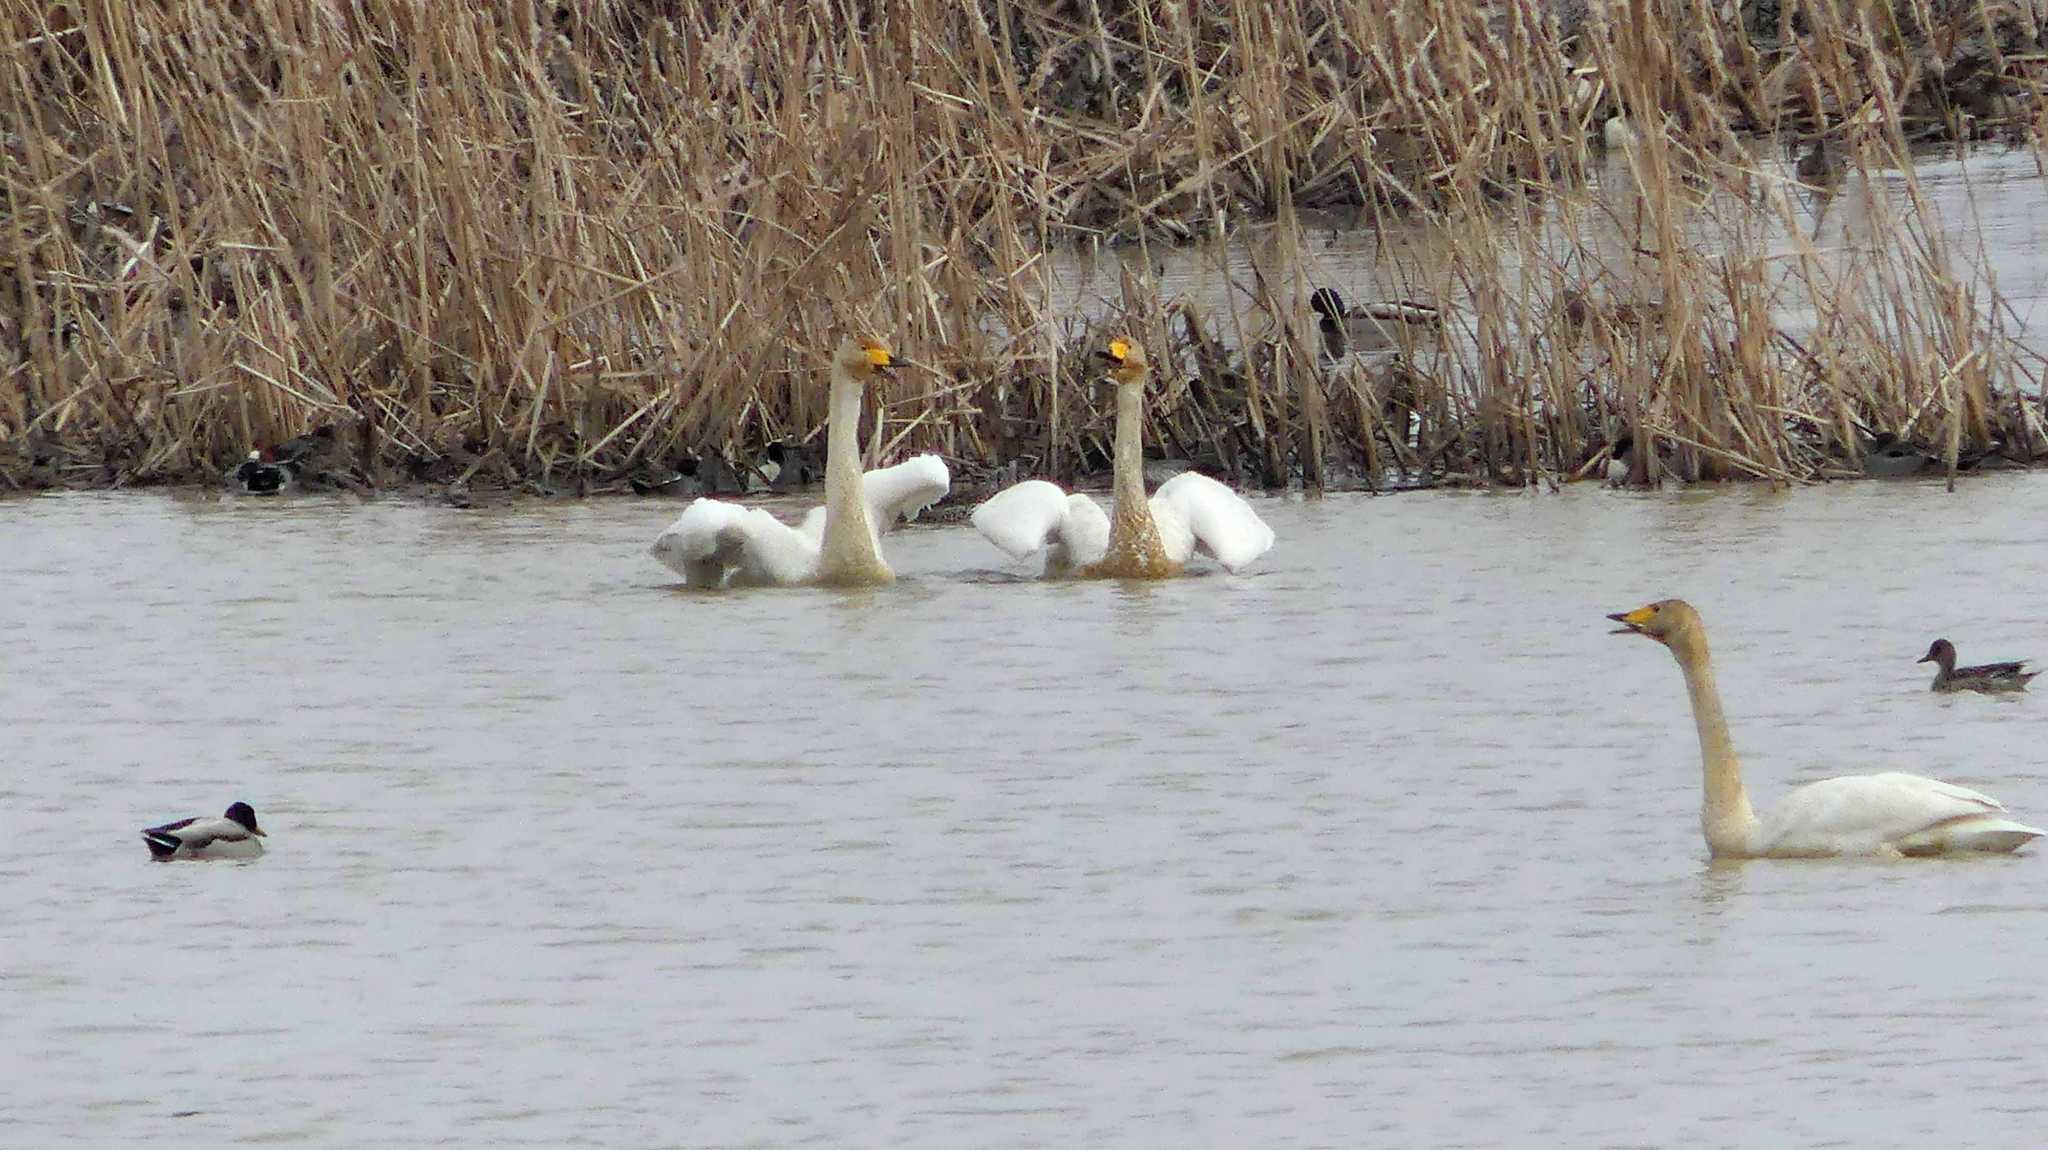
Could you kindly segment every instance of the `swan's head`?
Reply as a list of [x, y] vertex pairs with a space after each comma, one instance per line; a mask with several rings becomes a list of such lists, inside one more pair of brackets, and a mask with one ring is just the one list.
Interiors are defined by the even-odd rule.
[[888, 377], [894, 374], [894, 360], [889, 346], [879, 338], [863, 335], [859, 336], [849, 335], [843, 339], [835, 353], [833, 362], [855, 380], [864, 383], [879, 377]]
[[1104, 362], [1109, 376], [1119, 384], [1141, 383], [1150, 369], [1144, 348], [1134, 339], [1120, 337], [1111, 340], [1103, 347], [1096, 350], [1094, 354], [1100, 360]]
[[1694, 608], [1681, 599], [1664, 599], [1625, 613], [1610, 614], [1608, 618], [1623, 625], [1612, 633], [1642, 635], [1670, 646], [1682, 640], [1694, 640], [1701, 632], [1701, 620]]
[[1930, 646], [1926, 654], [1915, 662], [1921, 663], [1935, 662], [1945, 669], [1952, 669], [1957, 656], [1956, 651], [1951, 642], [1944, 638], [1935, 640]]

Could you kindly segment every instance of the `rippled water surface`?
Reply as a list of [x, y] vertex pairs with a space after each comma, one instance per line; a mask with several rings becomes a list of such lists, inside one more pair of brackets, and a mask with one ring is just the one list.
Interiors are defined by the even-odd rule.
[[[283, 1143], [335, 1146], [1293, 1147], [2037, 1144], [2044, 1121], [2048, 852], [1969, 862], [1708, 864], [1697, 827], [1698, 767], [1678, 671], [1653, 643], [1609, 635], [1602, 614], [1681, 593], [1704, 611], [1757, 800], [1830, 770], [1902, 766], [1988, 789], [2036, 821], [2048, 816], [2043, 699], [1935, 698], [1914, 660], [1939, 633], [1972, 658], [2048, 656], [2039, 599], [2048, 477], [1997, 476], [1966, 483], [1664, 493], [1432, 494], [1260, 503], [1282, 542], [1255, 573], [1138, 587], [1020, 582], [967, 527], [918, 527], [890, 538], [900, 583], [877, 592], [680, 593], [643, 550], [676, 505], [618, 501], [466, 513], [408, 504], [77, 495], [0, 503], [0, 713], [11, 840], [0, 854], [0, 1146]], [[252, 864], [151, 864], [137, 828], [249, 799], [271, 831], [271, 853]]]

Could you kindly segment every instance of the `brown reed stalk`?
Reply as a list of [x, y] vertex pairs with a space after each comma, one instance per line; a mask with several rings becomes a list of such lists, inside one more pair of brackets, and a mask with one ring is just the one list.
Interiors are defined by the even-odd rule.
[[[491, 477], [563, 490], [603, 489], [714, 458], [736, 463], [775, 439], [821, 444], [823, 353], [850, 326], [887, 334], [911, 367], [875, 404], [874, 451], [941, 450], [971, 489], [1008, 464], [1064, 478], [1100, 458], [1102, 427], [1081, 384], [1087, 346], [1112, 327], [1142, 332], [1161, 374], [1153, 442], [1256, 483], [1323, 482], [1325, 462], [1372, 477], [1385, 457], [1419, 474], [1525, 484], [1576, 473], [1625, 431], [1664, 445], [1683, 476], [1796, 480], [1854, 467], [1864, 437], [1882, 430], [1965, 454], [1998, 444], [2029, 459], [2040, 439], [2039, 360], [2013, 339], [1995, 286], [1950, 246], [1911, 174], [1912, 150], [1930, 133], [2030, 132], [2039, 115], [2040, 33], [2019, 7], [1963, 0], [1881, 7], [1787, 2], [1774, 28], [1745, 26], [1740, 7], [1685, 0], [1596, 3], [1596, 21], [1542, 0], [1162, 4], [919, 0], [872, 8], [781, 2], [435, 5], [319, 0], [146, 0], [126, 6], [24, 3], [0, 14], [0, 473], [15, 483], [122, 483], [207, 478], [249, 450], [332, 425], [339, 468], [369, 481]], [[1446, 328], [1399, 358], [1329, 373], [1317, 363], [1305, 297], [1324, 275], [1298, 238], [1312, 209], [1349, 209], [1373, 229], [1419, 229], [1434, 257], [1377, 273], [1376, 295], [1424, 297], [1446, 308]], [[1055, 281], [1071, 245], [1223, 237], [1249, 220], [1273, 220], [1255, 274], [1210, 306], [1163, 298], [1146, 262], [1107, 311], [1060, 312]], [[1852, 168], [1837, 194], [1872, 222], [1855, 244], [1781, 243], [1827, 217], [1755, 131], [1825, 134]], [[1632, 120], [1643, 143], [1619, 157], [1587, 147], [1612, 114]], [[1810, 330], [1778, 332], [1772, 317], [1793, 303], [1816, 315]], [[1886, 197], [1859, 173], [1907, 171], [1904, 196]]]

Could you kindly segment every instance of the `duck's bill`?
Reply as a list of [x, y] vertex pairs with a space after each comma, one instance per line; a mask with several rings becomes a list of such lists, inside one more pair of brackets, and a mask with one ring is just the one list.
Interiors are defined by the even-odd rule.
[[251, 828], [250, 833], [257, 837], [267, 837], [266, 832], [260, 829], [255, 828]]
[[1915, 661], [1916, 663], [1924, 663], [1934, 661], [1934, 656], [1930, 655], [1925, 655]]

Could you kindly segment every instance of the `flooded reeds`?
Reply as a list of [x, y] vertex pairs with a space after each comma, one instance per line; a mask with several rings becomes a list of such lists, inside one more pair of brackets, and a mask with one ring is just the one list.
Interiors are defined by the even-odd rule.
[[[1872, 443], [1912, 442], [1952, 469], [1993, 452], [2029, 461], [2042, 449], [2039, 364], [2018, 346], [1994, 284], [1949, 245], [1915, 186], [1910, 157], [1927, 138], [2036, 140], [2041, 37], [2027, 4], [1599, 3], [1396, 1], [1385, 4], [769, 3], [417, 5], [378, 0], [251, 0], [225, 5], [17, 4], [0, 20], [8, 82], [0, 87], [0, 476], [13, 485], [171, 481], [215, 477], [256, 444], [318, 454], [322, 472], [355, 484], [489, 482], [576, 491], [741, 473], [768, 443], [822, 445], [824, 352], [850, 324], [887, 335], [909, 367], [874, 400], [873, 453], [942, 452], [967, 482], [1002, 469], [1070, 478], [1107, 460], [1108, 411], [1083, 378], [1086, 346], [1106, 327], [1129, 327], [1156, 351], [1151, 443], [1249, 482], [1553, 482], [1596, 472], [1621, 435], [1633, 437], [1636, 479], [1856, 475]], [[1427, 234], [1428, 259], [1390, 261], [1383, 279], [1442, 315], [1386, 352], [1332, 359], [1320, 349], [1301, 213], [1334, 208]], [[1070, 245], [1169, 244], [1230, 236], [1252, 253], [1225, 306], [1202, 308], [1134, 272], [1110, 312], [1090, 318], [1057, 306], [1051, 262]], [[1812, 239], [1822, 196], [1861, 221], [1847, 245]], [[1619, 157], [1599, 155], [1610, 120], [1637, 138]]]

